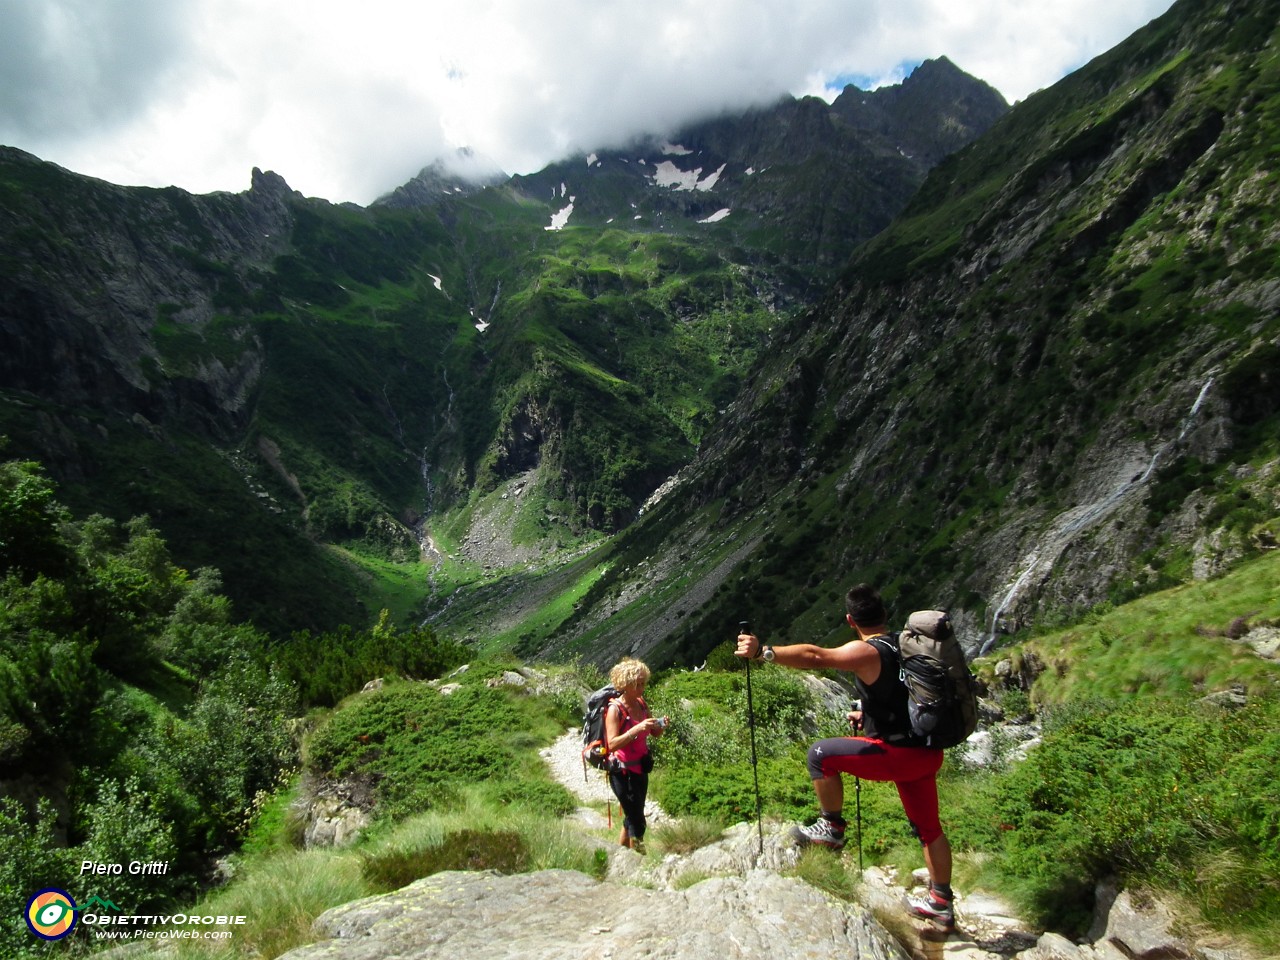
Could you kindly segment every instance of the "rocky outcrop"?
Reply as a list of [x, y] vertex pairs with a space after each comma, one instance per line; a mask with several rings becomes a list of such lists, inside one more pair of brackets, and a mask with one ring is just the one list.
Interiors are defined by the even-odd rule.
[[522, 960], [579, 960], [583, 958], [701, 960], [708, 958], [863, 958], [867, 960], [902, 960], [906, 956], [864, 908], [835, 901], [802, 882], [762, 870], [744, 876], [709, 879], [677, 893], [593, 879], [577, 872], [557, 870], [517, 876], [500, 876], [489, 873], [441, 873], [416, 882], [392, 894], [366, 899], [326, 912], [315, 922], [322, 941], [284, 954], [288, 960], [363, 960], [518, 957]]
[[373, 804], [373, 787], [370, 783], [355, 779], [345, 781], [305, 784], [299, 799], [293, 806], [303, 825], [302, 841], [305, 848], [346, 846], [354, 842], [369, 823]]
[[[1259, 960], [1242, 947], [1214, 938], [1193, 939], [1181, 932], [1174, 907], [1142, 891], [1100, 887], [1094, 928], [1081, 942], [1031, 927], [1002, 899], [977, 890], [957, 895], [957, 929], [948, 933], [909, 917], [904, 908], [905, 889], [879, 867], [866, 870], [855, 902], [841, 901], [781, 872], [796, 863], [797, 849], [772, 827], [760, 853], [755, 825], [743, 823], [728, 831], [724, 839], [687, 856], [645, 857], [621, 848], [610, 848], [608, 878], [601, 881], [573, 871], [557, 870], [506, 876], [490, 872], [445, 872], [418, 880], [393, 893], [366, 898], [324, 912], [312, 926], [318, 941], [283, 955], [288, 960], [431, 960], [464, 956], [478, 960], [518, 957], [522, 960], [578, 960], [582, 958], [703, 960], [708, 957], [794, 959], [839, 957], [873, 960], [1109, 960]], [[922, 875], [910, 879], [921, 893]]]

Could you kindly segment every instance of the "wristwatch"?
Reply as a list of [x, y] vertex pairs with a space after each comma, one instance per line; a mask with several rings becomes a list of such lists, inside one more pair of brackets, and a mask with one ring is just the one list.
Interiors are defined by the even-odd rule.
[[761, 651], [759, 658], [767, 662], [773, 662], [775, 658], [775, 653], [772, 647], [767, 645], [763, 645]]

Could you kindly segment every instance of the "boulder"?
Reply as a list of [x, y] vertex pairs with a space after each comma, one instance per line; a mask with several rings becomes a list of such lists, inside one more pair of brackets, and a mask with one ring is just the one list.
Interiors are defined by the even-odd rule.
[[1191, 960], [1193, 953], [1188, 944], [1172, 932], [1174, 917], [1172, 910], [1159, 899], [1139, 891], [1125, 890], [1120, 892], [1110, 910], [1103, 940], [1095, 945], [1096, 949], [1108, 945], [1115, 947], [1120, 955], [1131, 960]]
[[745, 876], [707, 879], [681, 891], [651, 890], [595, 879], [574, 871], [550, 870], [532, 874], [503, 876], [490, 872], [445, 872], [421, 879], [394, 893], [368, 898], [324, 912], [313, 928], [324, 939], [282, 955], [289, 960], [403, 960], [515, 958], [522, 960], [583, 960], [587, 958], [692, 960], [749, 958], [907, 960], [904, 952], [863, 908], [832, 899], [802, 882], [759, 869]]

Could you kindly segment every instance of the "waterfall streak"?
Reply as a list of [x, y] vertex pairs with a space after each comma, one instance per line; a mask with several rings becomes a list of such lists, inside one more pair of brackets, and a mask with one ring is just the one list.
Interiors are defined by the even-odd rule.
[[1080, 532], [1090, 527], [1109, 514], [1123, 501], [1142, 488], [1154, 474], [1163, 456], [1183, 441], [1191, 429], [1214, 380], [1212, 375], [1201, 387], [1193, 404], [1181, 423], [1177, 436], [1159, 447], [1152, 456], [1143, 472], [1120, 485], [1104, 498], [1093, 503], [1078, 505], [1060, 514], [1042, 537], [1042, 544], [1031, 551], [1013, 582], [996, 606], [987, 638], [978, 651], [978, 655], [984, 655], [995, 646], [1001, 619], [1036, 572], [1048, 573], [1059, 558]]

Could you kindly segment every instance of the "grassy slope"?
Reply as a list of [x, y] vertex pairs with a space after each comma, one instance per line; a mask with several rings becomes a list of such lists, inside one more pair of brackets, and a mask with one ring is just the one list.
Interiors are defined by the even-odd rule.
[[1219, 579], [1194, 582], [1161, 591], [1114, 608], [1097, 610], [1081, 625], [1030, 639], [1019, 645], [1023, 655], [1034, 654], [1047, 668], [1035, 687], [1037, 701], [1048, 706], [1089, 697], [1109, 699], [1157, 694], [1186, 699], [1238, 686], [1253, 695], [1274, 695], [1277, 678], [1276, 662], [1264, 660], [1238, 640], [1250, 626], [1280, 625], [1280, 552], [1272, 551]]

